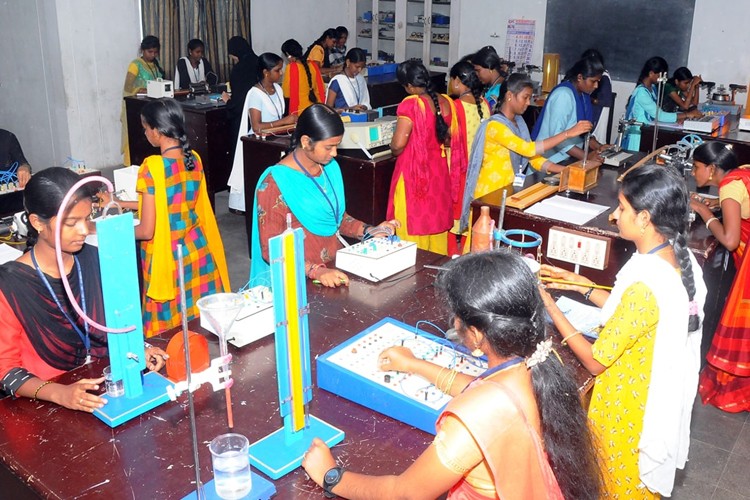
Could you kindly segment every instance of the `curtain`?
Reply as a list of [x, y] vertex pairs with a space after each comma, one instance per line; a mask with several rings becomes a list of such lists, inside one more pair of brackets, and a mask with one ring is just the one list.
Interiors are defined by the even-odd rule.
[[226, 81], [229, 76], [230, 68], [227, 50], [227, 40], [233, 36], [242, 36], [252, 44], [250, 29], [250, 0], [141, 0], [143, 34], [157, 36], [161, 43], [161, 48], [159, 60], [166, 73], [166, 77], [172, 80], [177, 60], [181, 57], [187, 55], [187, 44], [190, 39], [197, 38], [203, 41], [206, 49], [205, 56], [211, 64], [220, 81]]

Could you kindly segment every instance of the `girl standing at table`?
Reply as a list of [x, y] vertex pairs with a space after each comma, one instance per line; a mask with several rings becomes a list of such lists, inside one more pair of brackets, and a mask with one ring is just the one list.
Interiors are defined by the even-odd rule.
[[545, 151], [572, 137], [591, 130], [592, 126], [589, 121], [579, 121], [570, 128], [544, 140], [532, 141], [526, 124], [522, 116], [530, 103], [533, 86], [528, 76], [518, 73], [512, 75], [503, 83], [500, 95], [500, 104], [487, 122], [482, 123], [478, 130], [473, 144], [466, 176], [466, 183], [463, 195], [460, 222], [460, 228], [464, 230], [469, 227], [470, 207], [471, 201], [513, 183], [516, 173], [523, 174], [529, 163], [535, 169], [550, 173], [560, 172], [561, 167], [542, 156]]
[[690, 419], [697, 388], [700, 365], [701, 319], [706, 293], [701, 270], [687, 245], [688, 215], [688, 195], [684, 180], [672, 169], [652, 164], [631, 171], [624, 177], [615, 216], [621, 237], [634, 243], [637, 251], [619, 272], [612, 292], [591, 288], [592, 282], [582, 276], [552, 266], [542, 265], [542, 275], [578, 283], [574, 285], [547, 283], [546, 287], [576, 291], [601, 308], [602, 329], [592, 346], [567, 319], [548, 293], [543, 292], [547, 311], [563, 339], [582, 363], [596, 378], [588, 413], [597, 434], [607, 481], [608, 498], [652, 499], [671, 495], [676, 469], [685, 467], [690, 441]]
[[319, 66], [309, 63], [303, 55], [303, 48], [295, 39], [289, 39], [282, 44], [281, 51], [288, 60], [282, 83], [283, 95], [288, 101], [289, 114], [299, 115], [305, 109], [315, 103], [324, 101], [324, 92], [325, 88]]
[[[370, 476], [336, 467], [336, 460], [321, 439], [315, 439], [303, 458], [302, 465], [312, 480], [325, 488], [328, 494], [351, 499], [394, 498], [436, 498], [446, 493], [449, 499], [506, 499], [559, 500], [564, 499], [591, 500], [600, 498], [601, 477], [586, 417], [575, 382], [552, 348], [551, 340], [546, 340], [543, 304], [534, 277], [519, 255], [503, 252], [485, 252], [461, 257], [448, 264], [448, 270], [441, 273], [436, 284], [449, 305], [461, 343], [470, 350], [479, 348], [487, 357], [488, 369], [475, 379], [415, 357], [407, 347], [393, 347], [380, 354], [377, 366], [384, 371], [416, 374], [453, 398], [443, 410], [436, 423], [437, 433], [431, 445], [399, 475]], [[323, 482], [332, 478], [340, 479], [333, 485]]]
[[264, 53], [259, 56], [257, 70], [259, 82], [250, 89], [245, 98], [243, 115], [236, 143], [233, 166], [228, 182], [230, 188], [229, 207], [240, 212], [245, 212], [244, 175], [244, 161], [241, 137], [246, 135], [243, 131], [247, 130], [249, 134], [261, 135], [266, 128], [296, 124], [297, 114], [291, 114], [285, 117], [285, 102], [282, 89], [278, 83], [282, 78], [283, 59], [274, 53]]
[[[603, 65], [599, 59], [588, 58], [579, 60], [566, 74], [562, 83], [555, 87], [547, 98], [540, 114], [533, 128], [531, 135], [532, 139], [540, 141], [564, 132], [574, 126], [577, 122], [584, 121], [594, 123], [593, 106], [590, 95], [597, 88], [604, 71]], [[579, 135], [571, 134], [566, 140], [545, 151], [544, 156], [554, 163], [559, 163], [567, 160], [572, 157], [577, 160], [584, 160], [584, 138]], [[595, 138], [591, 137], [589, 145], [589, 159], [593, 159], [602, 146]]]
[[311, 44], [307, 49], [303, 57], [309, 62], [316, 63], [322, 74], [328, 74], [333, 71], [329, 59], [329, 51], [336, 43], [338, 37], [335, 29], [329, 27], [321, 36], [321, 37]]
[[614, 106], [614, 95], [613, 95], [610, 75], [606, 68], [605, 62], [601, 53], [595, 49], [588, 49], [581, 55], [581, 59], [591, 58], [597, 61], [605, 68], [596, 90], [590, 96], [593, 110], [592, 122], [594, 126], [593, 136], [596, 137], [598, 142], [604, 145], [609, 129], [609, 110]]
[[388, 204], [387, 218], [400, 220], [403, 224], [396, 233], [403, 239], [417, 243], [419, 248], [441, 254], [447, 255], [447, 233], [453, 224], [450, 177], [447, 151], [453, 135], [457, 136], [457, 124], [452, 100], [447, 95], [439, 95], [433, 90], [427, 69], [418, 61], [405, 61], [397, 67], [397, 78], [409, 95], [398, 106], [396, 128], [390, 145], [393, 155], [397, 157], [396, 166], [391, 182]]
[[365, 66], [366, 60], [366, 54], [362, 49], [354, 48], [347, 52], [345, 59], [342, 73], [337, 75], [332, 78], [328, 86], [326, 104], [338, 110], [365, 110], [370, 109], [370, 98], [367, 83], [361, 73]]
[[[151, 145], [160, 149], [161, 154], [147, 157], [139, 170], [136, 188], [139, 194], [139, 202], [118, 201], [125, 208], [138, 210], [140, 222], [135, 231], [135, 238], [139, 240], [143, 279], [143, 303], [144, 333], [148, 337], [160, 334], [181, 324], [181, 313], [187, 314], [188, 320], [198, 317], [197, 300], [203, 296], [230, 290], [230, 286], [222, 241], [208, 196], [201, 158], [190, 148], [185, 129], [182, 107], [173, 99], [163, 98], [151, 102], [142, 108], [141, 119], [146, 137]], [[177, 244], [182, 244], [183, 250], [187, 310], [181, 312], [178, 287]]]
[[727, 412], [750, 411], [750, 312], [745, 304], [750, 303], [750, 259], [746, 258], [750, 234], [750, 166], [737, 167], [737, 158], [729, 145], [718, 142], [707, 142], [695, 149], [693, 156], [693, 173], [697, 186], [719, 186], [720, 220], [698, 195], [693, 195], [690, 206], [703, 220], [714, 237], [732, 253], [737, 271], [729, 293], [707, 357], [707, 364], [701, 373], [699, 390], [704, 404], [711, 404]]
[[[58, 220], [57, 215], [64, 197], [81, 178], [67, 168], [51, 167], [34, 175], [24, 189], [24, 205], [28, 219], [27, 251], [19, 259], [0, 265], [0, 389], [13, 396], [50, 401], [70, 409], [91, 412], [103, 406], [106, 401], [90, 391], [97, 391], [105, 379], [83, 379], [68, 385], [52, 382], [54, 378], [87, 362], [87, 358], [103, 358], [107, 356], [107, 335], [85, 324], [73, 308], [63, 287], [55, 252], [55, 234], [58, 224], [62, 224], [60, 243], [63, 262], [74, 297], [86, 314], [96, 322], [105, 323], [98, 253], [96, 248], [83, 242], [89, 233], [89, 222], [92, 210], [91, 191], [84, 185], [74, 195], [63, 213], [63, 220]], [[149, 347], [145, 353], [149, 370], [160, 370], [166, 355], [161, 349]]]
[[468, 233], [459, 231], [459, 223], [464, 192], [469, 154], [477, 131], [482, 121], [490, 116], [490, 111], [486, 101], [483, 97], [483, 86], [470, 62], [462, 61], [452, 67], [449, 76], [449, 92], [454, 98], [458, 128], [458, 140], [451, 144], [451, 193], [453, 205], [453, 214], [454, 224], [448, 235], [448, 255], [463, 254], [469, 248]]
[[[657, 84], [661, 74], [666, 74], [668, 70], [667, 62], [661, 57], [656, 56], [647, 60], [642, 69], [638, 79], [638, 83], [627, 103], [625, 116], [626, 120], [633, 120], [640, 123], [639, 125], [631, 125], [626, 129], [622, 147], [627, 150], [639, 152], [641, 135], [640, 124], [652, 123], [656, 120], [658, 99], [657, 90]], [[670, 123], [680, 122], [687, 118], [698, 117], [702, 115], [697, 109], [686, 112], [676, 112], [658, 111], [659, 122]]]
[[502, 68], [502, 62], [494, 47], [486, 46], [481, 49], [471, 56], [471, 61], [479, 79], [485, 87], [484, 96], [488, 103], [490, 111], [494, 111], [496, 105], [499, 101], [500, 88], [508, 74]]
[[282, 158], [277, 165], [269, 167], [261, 176], [256, 187], [253, 208], [253, 224], [251, 238], [251, 262], [250, 283], [257, 283], [259, 279], [269, 282], [269, 239], [287, 230], [287, 216], [291, 216], [291, 228], [303, 228], [305, 236], [305, 272], [308, 278], [328, 287], [348, 285], [349, 280], [345, 273], [326, 266], [334, 262], [336, 251], [343, 247], [340, 236], [362, 239], [366, 236], [392, 234], [399, 225], [394, 219], [374, 227], [347, 215], [343, 181], [340, 167], [336, 161], [337, 147], [343, 137], [344, 127], [339, 114], [324, 104], [316, 104], [306, 109], [300, 116], [291, 143], [291, 152]]
[[[159, 64], [158, 57], [160, 50], [160, 42], [157, 37], [150, 35], [144, 38], [140, 45], [141, 56], [134, 60], [129, 64], [123, 89], [123, 97], [131, 96], [135, 95], [139, 92], [145, 92], [148, 81], [156, 80], [164, 77], [164, 71]], [[121, 151], [124, 156], [124, 165], [130, 165], [130, 157], [127, 120], [125, 104], [123, 100], [121, 111], [122, 136], [121, 147]]]

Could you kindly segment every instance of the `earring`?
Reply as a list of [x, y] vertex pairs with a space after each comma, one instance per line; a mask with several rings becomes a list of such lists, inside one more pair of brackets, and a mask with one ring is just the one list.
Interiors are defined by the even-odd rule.
[[472, 356], [476, 357], [480, 357], [484, 355], [484, 354], [483, 350], [479, 347], [481, 346], [481, 342], [477, 342], [474, 349], [471, 353]]
[[642, 236], [644, 235], [646, 230], [646, 226], [644, 225], [642, 225], [640, 231], [640, 235]]
[[708, 180], [712, 180], [714, 171], [714, 170], [713, 166], [710, 171]]

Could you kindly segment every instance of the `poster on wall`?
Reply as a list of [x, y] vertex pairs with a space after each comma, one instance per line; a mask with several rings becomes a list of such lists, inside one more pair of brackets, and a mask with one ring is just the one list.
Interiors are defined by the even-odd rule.
[[517, 66], [531, 64], [535, 35], [535, 20], [523, 19], [508, 19], [505, 47], [502, 57], [512, 62], [515, 62]]

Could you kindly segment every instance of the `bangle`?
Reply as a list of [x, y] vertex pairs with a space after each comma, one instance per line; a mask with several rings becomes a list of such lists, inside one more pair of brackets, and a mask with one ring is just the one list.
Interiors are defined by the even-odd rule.
[[571, 334], [563, 338], [560, 344], [564, 346], [567, 345], [567, 341], [571, 338], [581, 334], [581, 332], [580, 331], [576, 331]]
[[593, 286], [584, 293], [584, 297], [586, 300], [590, 300], [590, 297], [594, 290]]
[[153, 345], [148, 342], [144, 341], [144, 348], [146, 349], [153, 348]]
[[368, 230], [373, 227], [372, 225], [365, 223], [363, 225], [362, 235], [361, 239], [364, 239], [367, 234]]
[[37, 397], [41, 389], [47, 385], [52, 383], [52, 381], [46, 381], [41, 384], [38, 387], [34, 393], [33, 400], [36, 401], [38, 400]]
[[710, 230], [709, 226], [712, 222], [720, 220], [718, 218], [714, 216], [714, 217], [709, 218], [705, 223], [706, 228]]

